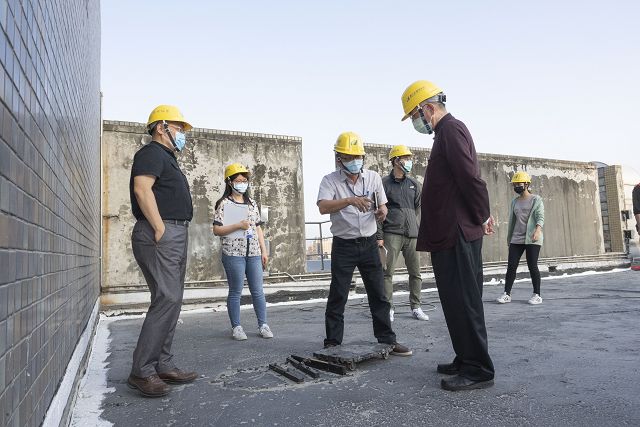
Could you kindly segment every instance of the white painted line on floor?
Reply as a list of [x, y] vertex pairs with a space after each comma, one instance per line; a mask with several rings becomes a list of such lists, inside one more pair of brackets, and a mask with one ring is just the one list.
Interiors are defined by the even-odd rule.
[[115, 388], [107, 386], [107, 360], [110, 355], [109, 345], [111, 341], [110, 337], [109, 324], [116, 320], [111, 319], [101, 315], [97, 328], [87, 370], [81, 382], [72, 416], [70, 425], [76, 427], [94, 426], [97, 427], [109, 427], [114, 424], [101, 418], [102, 410], [100, 409], [103, 401], [108, 393], [115, 391]]

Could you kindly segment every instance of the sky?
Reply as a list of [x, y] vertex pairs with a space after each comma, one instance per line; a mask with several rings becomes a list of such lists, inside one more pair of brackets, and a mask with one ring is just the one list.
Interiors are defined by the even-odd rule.
[[478, 152], [617, 164], [640, 171], [640, 122], [638, 118], [640, 94], [640, 2], [634, 1], [430, 1], [410, 2], [329, 0], [319, 1], [149, 1], [102, 0], [101, 81], [104, 119], [144, 122], [157, 104], [176, 104], [195, 127], [299, 136], [303, 138], [303, 163], [306, 221], [322, 220], [315, 204], [320, 179], [333, 169], [333, 145], [339, 133], [350, 130], [359, 133], [366, 143], [431, 147], [432, 137], [416, 133], [409, 121], [402, 122], [401, 94], [410, 83], [423, 79], [433, 81], [447, 93], [447, 109], [469, 127]]

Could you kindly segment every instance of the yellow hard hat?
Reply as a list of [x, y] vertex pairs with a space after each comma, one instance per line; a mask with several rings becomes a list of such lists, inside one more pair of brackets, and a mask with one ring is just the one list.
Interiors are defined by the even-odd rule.
[[334, 146], [334, 151], [338, 153], [357, 156], [358, 155], [365, 155], [364, 145], [360, 136], [353, 132], [342, 132], [338, 137], [336, 142]]
[[[403, 109], [405, 114], [401, 120], [403, 121], [408, 118], [413, 110], [422, 102], [430, 98], [443, 92], [437, 85], [429, 81], [424, 80], [420, 80], [411, 84], [402, 94], [402, 101]], [[446, 98], [443, 94], [441, 102], [446, 102]]]
[[249, 170], [246, 167], [239, 163], [235, 163], [228, 165], [225, 169], [225, 171], [224, 176], [225, 180], [231, 176], [241, 173], [250, 174]]
[[147, 129], [152, 124], [158, 121], [163, 121], [161, 120], [169, 121], [178, 122], [182, 123], [185, 131], [189, 131], [193, 128], [191, 124], [187, 122], [182, 114], [178, 108], [174, 106], [168, 105], [159, 105], [153, 110], [149, 116], [147, 123]]
[[403, 145], [396, 145], [390, 150], [389, 155], [389, 160], [390, 160], [396, 157], [400, 157], [410, 155], [412, 155], [412, 153], [407, 146]]
[[517, 171], [513, 176], [511, 180], [511, 183], [531, 183], [531, 178], [527, 172], [523, 171]]

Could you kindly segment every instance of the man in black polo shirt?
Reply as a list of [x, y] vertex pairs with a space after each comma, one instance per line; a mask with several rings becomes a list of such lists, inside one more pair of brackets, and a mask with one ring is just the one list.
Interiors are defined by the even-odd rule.
[[192, 201], [188, 183], [178, 164], [175, 153], [183, 150], [185, 145], [185, 132], [192, 128], [175, 106], [161, 105], [152, 111], [147, 124], [148, 133], [152, 136], [152, 141], [138, 150], [134, 157], [130, 181], [130, 195], [133, 214], [137, 220], [132, 233], [132, 247], [135, 258], [144, 276], [151, 293], [151, 303], [143, 325], [133, 357], [133, 365], [128, 381], [130, 387], [138, 389], [143, 396], [156, 397], [166, 395], [169, 391], [168, 383], [186, 383], [194, 381], [198, 375], [194, 372], [185, 372], [177, 368], [172, 359], [171, 348], [174, 334], [181, 308], [187, 259], [188, 225], [193, 215]]

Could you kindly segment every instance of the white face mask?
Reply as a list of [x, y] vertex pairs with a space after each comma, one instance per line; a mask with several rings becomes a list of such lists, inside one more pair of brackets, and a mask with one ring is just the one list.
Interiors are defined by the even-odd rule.
[[428, 122], [420, 116], [416, 117], [418, 118], [412, 118], [412, 123], [416, 131], [423, 134], [431, 134], [433, 133], [433, 129], [430, 123]]
[[[418, 112], [419, 114], [417, 118], [412, 118], [412, 123], [414, 127], [419, 133], [428, 134], [432, 134], [434, 131], [434, 126], [432, 123], [433, 118], [434, 118], [432, 113], [431, 120], [427, 121], [424, 111], [423, 107], [418, 107]], [[434, 113], [435, 115], [435, 110]]]
[[247, 183], [232, 183], [232, 188], [237, 192], [241, 194], [243, 194], [247, 191], [249, 184]]

